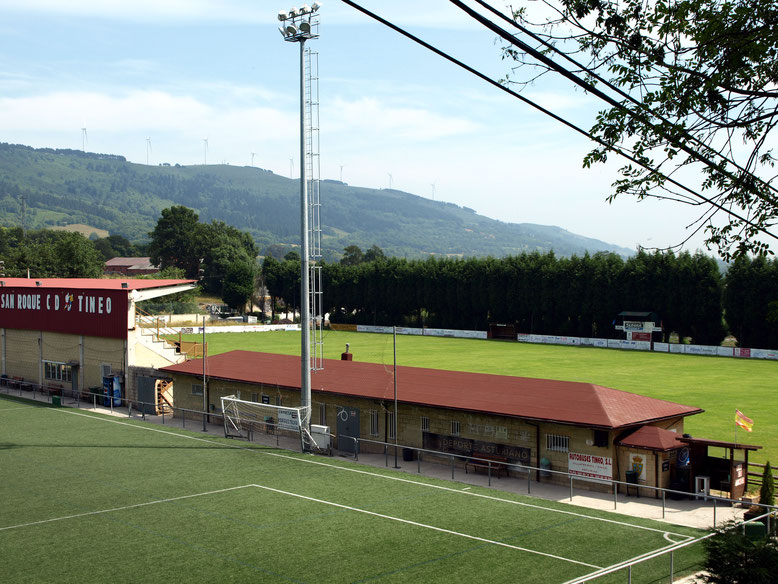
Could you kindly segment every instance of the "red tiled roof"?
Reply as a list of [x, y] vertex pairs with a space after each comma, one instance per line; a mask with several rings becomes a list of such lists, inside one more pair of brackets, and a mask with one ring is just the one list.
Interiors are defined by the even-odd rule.
[[[552, 420], [557, 422], [591, 427], [618, 428], [701, 413], [702, 409], [682, 405], [587, 383], [561, 381], [450, 371], [401, 366], [397, 368], [397, 386], [398, 400], [405, 403], [497, 414], [536, 420]], [[207, 377], [250, 383], [260, 383], [300, 389], [300, 357], [245, 351], [233, 351], [207, 358], [206, 373]], [[373, 399], [393, 400], [392, 366], [350, 361], [326, 360], [324, 369], [311, 374], [312, 393], [319, 391]], [[203, 364], [199, 359], [166, 367], [163, 371], [201, 376]]]
[[150, 257], [115, 257], [110, 259], [105, 262], [105, 266], [122, 266], [145, 265], [152, 266], [151, 262]]
[[681, 436], [677, 433], [654, 426], [643, 426], [625, 438], [622, 439], [617, 443], [623, 446], [639, 448], [658, 451], [667, 451], [682, 447], [684, 445], [678, 440]]
[[[22, 288], [66, 288], [80, 290], [125, 290], [159, 288], [197, 282], [193, 280], [153, 279], [118, 278], [114, 279], [85, 278], [0, 278], [3, 286]], [[127, 283], [126, 289], [121, 285]]]

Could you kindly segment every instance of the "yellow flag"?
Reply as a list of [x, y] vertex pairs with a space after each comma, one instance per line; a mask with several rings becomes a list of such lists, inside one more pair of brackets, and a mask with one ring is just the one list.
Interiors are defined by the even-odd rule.
[[736, 409], [735, 419], [735, 423], [742, 428], [748, 432], [752, 432], [753, 424], [753, 420], [744, 415], [743, 413]]

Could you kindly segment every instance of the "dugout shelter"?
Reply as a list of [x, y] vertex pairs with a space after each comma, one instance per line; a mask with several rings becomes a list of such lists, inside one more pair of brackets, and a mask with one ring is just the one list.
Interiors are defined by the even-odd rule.
[[156, 336], [156, 329], [139, 326], [136, 310], [138, 302], [192, 289], [197, 282], [190, 280], [44, 278], [0, 278], [0, 382], [21, 388], [38, 389], [64, 395], [87, 397], [105, 385], [107, 379], [122, 392], [120, 396], [138, 400], [139, 386], [153, 386], [156, 368], [182, 361], [185, 357]]
[[[626, 480], [636, 454], [618, 441], [644, 428], [654, 428], [674, 437], [683, 435], [685, 417], [704, 411], [688, 406], [587, 383], [449, 371], [397, 366], [397, 441], [399, 445], [455, 454], [465, 457], [495, 457], [512, 473], [525, 466], [573, 473], [594, 490], [605, 490], [602, 480]], [[174, 379], [176, 408], [201, 409], [204, 395], [212, 415], [219, 416], [221, 397], [236, 396], [243, 400], [282, 406], [300, 406], [300, 357], [245, 351], [233, 351], [214, 356], [163, 367], [161, 373]], [[341, 360], [325, 360], [324, 369], [312, 372], [312, 424], [330, 427], [339, 451], [352, 452], [355, 444], [349, 437], [394, 443], [394, 385], [393, 368], [380, 364]], [[640, 485], [669, 487], [674, 470], [669, 466], [666, 472], [645, 472], [638, 478]], [[566, 483], [565, 475], [537, 472], [537, 480]], [[641, 448], [647, 471], [656, 467], [649, 449]], [[382, 446], [360, 443], [360, 452], [382, 451]]]

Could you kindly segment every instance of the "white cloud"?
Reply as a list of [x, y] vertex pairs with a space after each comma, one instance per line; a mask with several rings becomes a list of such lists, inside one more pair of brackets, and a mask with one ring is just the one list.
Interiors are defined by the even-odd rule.
[[323, 118], [327, 132], [338, 133], [365, 133], [375, 138], [381, 138], [383, 142], [409, 141], [428, 142], [471, 133], [478, 129], [478, 124], [463, 117], [450, 116], [423, 108], [399, 107], [384, 103], [374, 98], [364, 98], [351, 101], [336, 99], [330, 104], [326, 104]]

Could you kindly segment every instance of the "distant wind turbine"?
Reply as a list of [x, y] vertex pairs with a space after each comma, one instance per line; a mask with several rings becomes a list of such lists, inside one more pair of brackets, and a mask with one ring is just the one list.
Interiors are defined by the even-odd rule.
[[291, 157], [289, 158], [290, 164], [290, 179], [293, 178], [293, 157]]
[[436, 183], [432, 182], [431, 185], [432, 198], [433, 202], [435, 200], [436, 190]]
[[204, 165], [207, 165], [208, 142], [209, 141], [207, 137], [203, 139], [204, 145]]
[[82, 151], [85, 152], [85, 146], [88, 141], [87, 136], [87, 129], [85, 125], [84, 123], [84, 125], [81, 129], [82, 133]]
[[343, 169], [345, 165], [340, 165], [340, 182], [343, 182]]
[[392, 189], [393, 179], [393, 177], [391, 173], [388, 173], [389, 185], [389, 189]]
[[254, 164], [254, 158], [256, 153], [252, 152], [251, 153], [251, 165], [253, 168]]
[[151, 142], [151, 138], [147, 136], [146, 141], [146, 151], [147, 165], [149, 165], [149, 155], [152, 149]]

